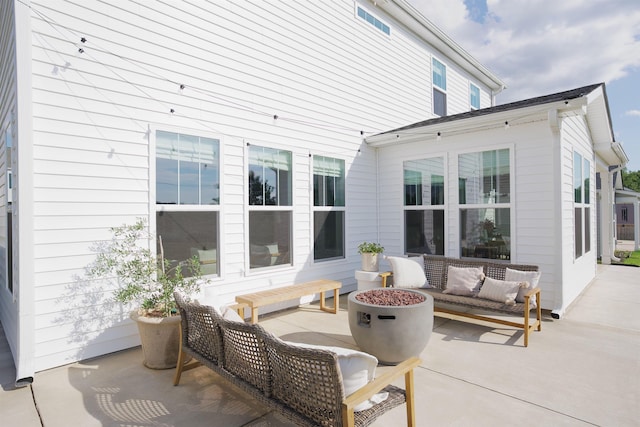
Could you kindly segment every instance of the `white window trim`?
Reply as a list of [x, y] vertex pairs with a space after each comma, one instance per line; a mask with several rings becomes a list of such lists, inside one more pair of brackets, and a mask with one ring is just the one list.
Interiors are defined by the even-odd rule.
[[[476, 110], [481, 108], [481, 98], [480, 100], [481, 95], [481, 91], [479, 86], [471, 82], [469, 82], [469, 101], [470, 109], [472, 110]], [[471, 100], [472, 91], [472, 87], [478, 89], [478, 106], [476, 107], [472, 105]]]
[[[296, 232], [295, 228], [296, 212], [294, 208], [296, 199], [296, 183], [295, 179], [296, 169], [296, 159], [297, 153], [293, 148], [255, 140], [251, 142], [246, 142], [243, 146], [244, 166], [243, 164], [242, 204], [244, 213], [243, 217], [244, 237], [244, 277], [251, 277], [270, 274], [274, 271], [281, 271], [294, 269], [295, 264], [295, 248]], [[291, 199], [291, 206], [274, 206], [266, 205], [262, 206], [250, 205], [248, 201], [249, 197], [248, 186], [250, 157], [249, 153], [251, 145], [278, 150], [282, 150], [291, 152], [291, 174], [292, 178]], [[249, 217], [252, 211], [291, 211], [291, 229], [290, 264], [269, 266], [251, 269], [250, 264], [250, 242]]]
[[510, 173], [510, 203], [500, 203], [490, 204], [494, 208], [510, 208], [510, 256], [511, 262], [516, 262], [517, 258], [516, 209], [517, 203], [516, 182], [515, 169], [516, 171], [515, 156], [515, 144], [502, 145], [490, 145], [480, 148], [461, 150], [451, 154], [451, 158], [454, 180], [455, 190], [455, 195], [451, 203], [451, 207], [455, 214], [457, 224], [454, 228], [455, 245], [451, 245], [451, 250], [456, 249], [455, 253], [451, 256], [459, 257], [461, 250], [461, 244], [460, 211], [464, 208], [486, 208], [489, 204], [460, 204], [459, 195], [459, 186], [458, 182], [459, 176], [459, 156], [465, 154], [505, 149], [509, 149]]
[[[347, 182], [347, 176], [346, 172], [348, 168], [348, 162], [346, 158], [342, 157], [337, 157], [330, 154], [318, 154], [309, 155], [309, 195], [310, 203], [309, 207], [310, 211], [309, 220], [310, 228], [309, 242], [310, 240], [309, 253], [309, 257], [312, 264], [318, 264], [325, 266], [335, 263], [346, 263], [348, 258], [347, 253], [348, 246], [347, 237], [348, 232], [347, 228], [347, 219], [348, 215], [347, 210], [348, 201]], [[345, 162], [345, 174], [344, 178], [345, 182], [345, 201], [344, 206], [314, 206], [314, 181], [313, 160], [315, 155], [342, 160]], [[314, 255], [315, 238], [314, 227], [314, 213], [318, 211], [340, 211], [344, 212], [344, 233], [343, 238], [344, 242], [344, 256], [340, 258], [331, 258], [320, 260], [315, 260]]]
[[[149, 229], [154, 231], [157, 229], [156, 216], [156, 212], [178, 212], [183, 211], [218, 212], [218, 246], [217, 251], [219, 260], [223, 260], [226, 255], [224, 250], [225, 246], [223, 229], [224, 207], [224, 163], [222, 160], [224, 157], [224, 135], [202, 130], [166, 125], [149, 125], [149, 132], [148, 136], [149, 144], [149, 218]], [[219, 184], [220, 188], [219, 192], [220, 198], [219, 204], [215, 205], [182, 205], [156, 204], [156, 138], [157, 131], [163, 131], [191, 135], [219, 140]], [[206, 278], [213, 281], [222, 280], [224, 276], [224, 268], [225, 262], [220, 262], [218, 268], [218, 275]], [[154, 244], [149, 248], [155, 253], [156, 249], [156, 245]]]
[[[361, 4], [354, 0], [354, 18], [364, 26], [373, 31], [377, 34], [387, 39], [391, 38], [393, 33], [392, 26], [388, 24], [386, 20], [380, 18], [378, 14], [373, 12], [367, 7]], [[362, 18], [358, 14], [358, 9], [360, 8], [367, 13], [389, 28], [389, 34], [387, 34], [383, 31]]]

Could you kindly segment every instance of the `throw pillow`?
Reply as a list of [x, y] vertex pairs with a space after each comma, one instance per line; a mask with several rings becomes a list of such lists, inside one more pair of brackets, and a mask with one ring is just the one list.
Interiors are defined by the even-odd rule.
[[479, 290], [485, 275], [484, 275], [482, 267], [470, 267], [466, 268], [460, 267], [448, 266], [446, 289], [442, 292], [446, 294], [469, 296], [474, 296]]
[[[327, 350], [337, 354], [339, 367], [343, 381], [345, 397], [350, 395], [364, 386], [375, 378], [375, 370], [379, 361], [375, 356], [356, 350], [340, 347], [317, 345], [303, 343], [287, 342], [288, 344], [306, 348], [311, 348]], [[388, 392], [381, 392], [373, 396], [368, 400], [356, 406], [353, 411], [357, 412], [362, 411], [370, 408], [376, 404], [386, 400], [388, 396]]]
[[506, 281], [498, 280], [488, 277], [484, 281], [484, 282], [478, 294], [478, 298], [483, 298], [503, 303], [507, 305], [515, 305], [515, 299], [521, 286], [526, 282]]
[[[534, 288], [538, 286], [539, 281], [541, 274], [539, 271], [524, 271], [506, 268], [505, 273], [505, 280], [510, 281], [526, 281], [529, 285], [525, 288], [521, 288], [518, 293], [516, 297], [516, 302], [524, 303], [524, 294], [529, 290]], [[535, 298], [530, 298], [530, 308], [536, 308], [536, 302]]]
[[412, 288], [429, 287], [425, 274], [422, 262], [422, 257], [410, 257], [410, 258], [390, 256], [386, 256], [385, 259], [389, 261], [391, 265], [393, 273], [393, 279], [394, 287], [407, 288]]

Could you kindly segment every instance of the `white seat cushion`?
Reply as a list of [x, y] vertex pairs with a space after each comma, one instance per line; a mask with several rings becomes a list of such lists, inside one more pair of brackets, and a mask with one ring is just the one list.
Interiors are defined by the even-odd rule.
[[425, 275], [424, 268], [422, 261], [422, 257], [410, 257], [410, 258], [390, 256], [386, 256], [385, 259], [390, 262], [393, 273], [393, 282], [395, 287], [406, 288], [414, 288], [429, 287], [428, 281]]

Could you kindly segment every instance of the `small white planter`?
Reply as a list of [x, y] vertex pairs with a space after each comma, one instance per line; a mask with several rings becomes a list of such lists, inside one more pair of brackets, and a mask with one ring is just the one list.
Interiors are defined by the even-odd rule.
[[379, 268], [379, 264], [378, 253], [362, 253], [361, 256], [362, 271], [377, 272]]

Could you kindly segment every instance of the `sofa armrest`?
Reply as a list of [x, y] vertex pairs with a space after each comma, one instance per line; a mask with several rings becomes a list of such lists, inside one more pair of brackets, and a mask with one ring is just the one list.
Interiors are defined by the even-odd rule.
[[536, 294], [541, 292], [541, 290], [539, 287], [535, 287], [535, 288], [529, 290], [523, 295], [526, 297], [530, 297]]
[[383, 278], [382, 279], [382, 286], [383, 288], [387, 287], [387, 282], [389, 277], [392, 277], [393, 273], [390, 271], [385, 271], [387, 272], [383, 272], [379, 273], [379, 277]]
[[416, 357], [411, 357], [385, 372], [355, 392], [345, 398], [342, 404], [342, 409], [344, 425], [353, 425], [354, 419], [354, 407], [370, 398], [374, 395], [379, 392], [400, 376], [405, 375], [405, 380], [406, 402], [407, 408], [408, 426], [415, 425], [414, 391], [413, 376], [413, 369], [419, 366], [422, 361]]

